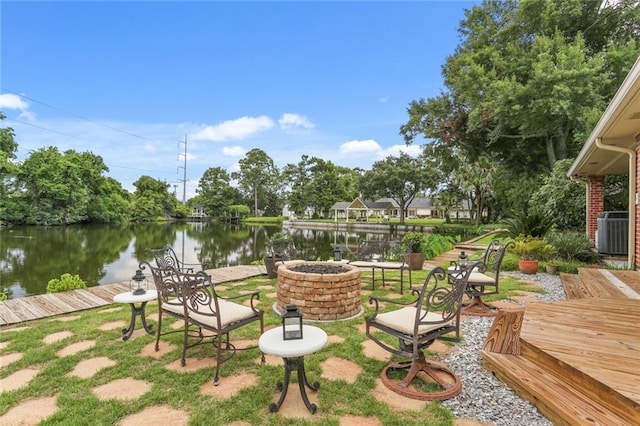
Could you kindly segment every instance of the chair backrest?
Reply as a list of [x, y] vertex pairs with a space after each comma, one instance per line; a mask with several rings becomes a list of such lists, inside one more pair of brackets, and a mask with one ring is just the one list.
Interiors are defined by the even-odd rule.
[[443, 330], [443, 334], [455, 331], [457, 336], [454, 340], [459, 340], [459, 323], [464, 293], [468, 280], [473, 268], [468, 268], [460, 271], [448, 272], [439, 266], [429, 272], [420, 290], [416, 305], [416, 314], [414, 328], [414, 336], [419, 336], [418, 331], [421, 327], [443, 325], [450, 323], [448, 330]]
[[274, 259], [281, 260], [290, 260], [296, 256], [297, 251], [293, 241], [274, 241], [270, 243], [270, 247], [271, 255]]
[[485, 269], [484, 272], [489, 272], [494, 274], [497, 281], [500, 270], [502, 261], [506, 252], [507, 244], [504, 244], [497, 240], [493, 240], [489, 245], [483, 255], [481, 261]]
[[364, 261], [385, 261], [385, 253], [387, 249], [388, 245], [387, 240], [360, 240], [356, 254], [357, 260]]
[[220, 308], [217, 294], [210, 276], [202, 271], [194, 273], [187, 273], [179, 272], [178, 274], [181, 285], [180, 291], [186, 308], [191, 320], [200, 323], [214, 323], [216, 330], [221, 330]]
[[182, 264], [179, 260], [175, 252], [170, 245], [164, 247], [159, 249], [148, 249], [148, 252], [152, 254], [154, 258], [157, 268], [165, 269], [172, 268], [178, 270], [182, 270]]
[[[170, 305], [176, 307], [182, 306], [184, 308], [183, 297], [182, 297], [180, 276], [178, 270], [172, 267], [166, 268], [162, 268], [152, 265], [148, 262], [140, 262], [139, 269], [143, 271], [149, 271], [152, 277], [158, 294], [158, 301], [160, 305]], [[186, 315], [186, 309], [184, 309], [185, 313]]]

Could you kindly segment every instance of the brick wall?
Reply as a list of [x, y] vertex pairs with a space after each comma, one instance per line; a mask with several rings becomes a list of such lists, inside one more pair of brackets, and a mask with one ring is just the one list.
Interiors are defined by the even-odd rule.
[[587, 230], [587, 235], [594, 246], [595, 245], [595, 241], [597, 229], [597, 219], [600, 213], [604, 212], [604, 176], [589, 176], [587, 182], [587, 222], [586, 226]]

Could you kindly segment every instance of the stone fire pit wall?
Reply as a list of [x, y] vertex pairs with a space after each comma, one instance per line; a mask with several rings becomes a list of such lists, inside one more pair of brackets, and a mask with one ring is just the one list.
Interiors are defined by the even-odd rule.
[[277, 303], [279, 311], [283, 311], [286, 305], [297, 305], [303, 313], [303, 318], [310, 320], [331, 320], [344, 319], [356, 316], [362, 313], [360, 298], [360, 271], [357, 267], [346, 264], [325, 262], [311, 262], [312, 265], [330, 265], [343, 267], [347, 272], [333, 273], [317, 273], [297, 272], [290, 269], [307, 264], [285, 264], [279, 266], [277, 274]]

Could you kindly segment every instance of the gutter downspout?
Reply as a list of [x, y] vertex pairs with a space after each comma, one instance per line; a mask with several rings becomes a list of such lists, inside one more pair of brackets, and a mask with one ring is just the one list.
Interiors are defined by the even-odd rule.
[[636, 225], [636, 178], [636, 152], [634, 149], [630, 149], [613, 146], [602, 143], [602, 138], [596, 138], [595, 142], [597, 147], [604, 150], [628, 154], [629, 158], [629, 179], [628, 186], [629, 198], [628, 203], [629, 215], [628, 238], [628, 263], [629, 269], [634, 270], [635, 268], [635, 249], [636, 243], [635, 239]]

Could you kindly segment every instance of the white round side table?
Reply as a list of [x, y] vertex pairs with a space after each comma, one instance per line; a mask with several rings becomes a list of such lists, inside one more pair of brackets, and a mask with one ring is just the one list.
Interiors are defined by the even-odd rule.
[[301, 395], [306, 406], [313, 415], [317, 409], [316, 404], [310, 403], [306, 393], [306, 387], [309, 387], [314, 392], [318, 390], [320, 386], [318, 382], [310, 384], [306, 376], [304, 366], [304, 356], [314, 353], [322, 349], [326, 344], [328, 340], [327, 334], [321, 329], [317, 327], [307, 325], [303, 325], [303, 338], [294, 340], [284, 340], [282, 327], [278, 327], [267, 331], [261, 335], [258, 342], [260, 350], [266, 354], [283, 358], [285, 369], [284, 383], [280, 381], [277, 385], [277, 389], [282, 392], [277, 403], [270, 404], [269, 408], [271, 412], [276, 412], [280, 408], [286, 397], [292, 370], [296, 371]]
[[[117, 303], [125, 303], [130, 305], [131, 309], [131, 317], [129, 327], [122, 330], [123, 335], [122, 339], [126, 341], [129, 339], [133, 332], [135, 327], [136, 317], [140, 315], [142, 324], [146, 332], [149, 334], [153, 333], [152, 327], [146, 323], [145, 307], [148, 302], [157, 299], [157, 290], [146, 290], [145, 294], [138, 295], [134, 295], [131, 291], [118, 294], [114, 296], [113, 301]], [[140, 306], [135, 306], [136, 302], [140, 304]]]

